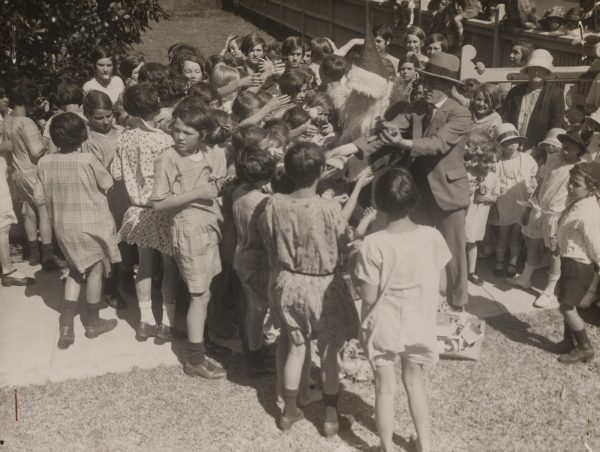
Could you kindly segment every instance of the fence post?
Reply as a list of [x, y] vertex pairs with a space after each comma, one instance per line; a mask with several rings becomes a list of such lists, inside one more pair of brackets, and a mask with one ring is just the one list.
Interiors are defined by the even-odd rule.
[[333, 35], [333, 8], [332, 1], [334, 0], [328, 0], [328, 28], [329, 38], [333, 40], [335, 43], [335, 38]]

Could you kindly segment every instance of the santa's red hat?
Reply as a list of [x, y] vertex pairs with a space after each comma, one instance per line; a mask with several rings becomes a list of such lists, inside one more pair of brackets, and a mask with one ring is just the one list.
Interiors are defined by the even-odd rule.
[[380, 99], [384, 96], [389, 94], [388, 77], [388, 71], [376, 47], [369, 16], [369, 12], [367, 7], [366, 16], [366, 32], [364, 46], [361, 54], [358, 63], [353, 65], [347, 76], [347, 86], [351, 89], [357, 92], [376, 99]]

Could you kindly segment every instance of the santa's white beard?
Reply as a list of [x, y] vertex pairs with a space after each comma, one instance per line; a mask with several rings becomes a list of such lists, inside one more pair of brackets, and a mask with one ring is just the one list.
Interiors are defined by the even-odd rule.
[[368, 136], [376, 124], [376, 119], [383, 116], [389, 105], [389, 96], [391, 84], [388, 84], [387, 92], [381, 98], [377, 99], [357, 92], [353, 90], [347, 99], [342, 109], [341, 122], [343, 132], [340, 138], [340, 144], [349, 143], [362, 136]]

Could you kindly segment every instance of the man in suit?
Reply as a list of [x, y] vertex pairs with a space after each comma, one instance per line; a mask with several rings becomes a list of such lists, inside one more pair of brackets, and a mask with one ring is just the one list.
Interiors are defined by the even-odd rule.
[[[470, 203], [470, 196], [464, 159], [464, 139], [473, 124], [469, 110], [450, 97], [452, 88], [461, 82], [457, 80], [460, 62], [456, 56], [440, 52], [433, 54], [421, 76], [424, 77], [425, 96], [423, 101], [412, 105], [408, 111], [397, 116], [382, 127], [379, 136], [381, 142], [409, 151], [412, 158], [411, 172], [422, 193], [422, 202], [414, 217], [417, 222], [438, 228], [444, 237], [453, 256], [447, 267], [447, 302], [458, 309], [468, 303], [465, 222], [466, 210]], [[369, 149], [361, 149], [361, 143], [354, 142], [364, 154]]]

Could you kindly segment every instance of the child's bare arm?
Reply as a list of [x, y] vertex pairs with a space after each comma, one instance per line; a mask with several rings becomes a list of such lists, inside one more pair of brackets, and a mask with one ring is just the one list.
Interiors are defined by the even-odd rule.
[[157, 211], [173, 209], [183, 207], [193, 202], [200, 201], [212, 202], [217, 197], [218, 193], [216, 185], [214, 182], [207, 182], [193, 190], [183, 193], [171, 195], [159, 201], [152, 201], [152, 209]]
[[377, 299], [378, 295], [378, 286], [369, 284], [359, 280], [359, 284], [355, 285], [356, 290], [364, 303], [371, 305], [375, 303]]
[[347, 222], [349, 220], [357, 204], [359, 195], [363, 188], [367, 186], [374, 179], [374, 175], [369, 167], [364, 170], [360, 174], [353, 190], [351, 193], [349, 198], [342, 210], [342, 213]]

